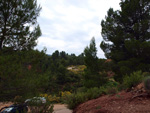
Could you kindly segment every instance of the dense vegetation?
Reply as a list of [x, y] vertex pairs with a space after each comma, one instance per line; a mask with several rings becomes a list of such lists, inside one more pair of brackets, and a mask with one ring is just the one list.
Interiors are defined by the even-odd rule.
[[113, 71], [115, 71], [117, 80], [122, 80], [122, 75], [133, 73], [131, 72], [139, 70], [146, 71], [150, 71], [150, 59], [149, 61], [150, 53], [150, 25], [149, 27], [150, 21], [150, 1], [148, 0], [122, 0], [120, 3], [121, 10], [114, 11], [112, 8], [109, 9], [104, 21], [103, 19], [101, 23], [102, 29], [102, 35], [104, 40], [101, 44], [101, 47], [105, 53], [106, 58], [112, 59], [115, 62], [116, 66]]
[[[97, 50], [94, 37], [92, 38], [90, 43], [84, 50], [84, 52], [77, 56], [74, 54], [69, 55], [64, 51], [60, 52], [57, 50], [51, 55], [47, 55], [45, 48], [41, 52], [33, 49], [36, 44], [36, 40], [41, 34], [39, 25], [37, 25], [36, 20], [39, 14], [41, 7], [36, 5], [36, 0], [25, 0], [22, 2], [18, 0], [11, 2], [8, 0], [0, 0], [0, 7], [4, 11], [0, 11], [0, 59], [0, 100], [5, 100], [9, 101], [17, 96], [21, 96], [26, 98], [41, 95], [49, 99], [49, 101], [64, 102], [68, 104], [70, 108], [75, 108], [79, 104], [90, 99], [96, 98], [104, 94], [115, 94], [120, 90], [129, 88], [129, 89], [138, 84], [146, 77], [145, 82], [147, 89], [149, 89], [149, 82], [150, 62], [149, 58], [150, 54], [150, 1], [148, 0], [143, 1], [139, 0], [122, 0], [120, 3], [121, 10], [114, 11], [111, 7], [106, 17], [101, 23], [102, 29], [102, 34], [104, 41], [99, 45], [105, 53], [106, 59], [99, 59], [97, 56]], [[31, 23], [36, 25], [34, 32], [29, 30]], [[27, 16], [26, 10], [31, 10], [31, 16]], [[10, 9], [17, 5], [19, 6], [11, 12]], [[8, 32], [10, 28], [12, 28], [12, 32]], [[24, 21], [20, 19], [25, 16]], [[18, 19], [18, 21], [13, 21], [14, 19]], [[3, 9], [9, 9], [6, 11]], [[29, 5], [26, 9], [25, 7]], [[15, 22], [22, 22], [18, 23]]]
[[[33, 49], [36, 45], [37, 44], [36, 42], [37, 38], [41, 35], [41, 32], [40, 27], [37, 22], [37, 18], [41, 9], [41, 7], [37, 5], [37, 0], [17, 0], [13, 1], [7, 0], [0, 0], [0, 39], [0, 50], [4, 49], [5, 47], [9, 47], [15, 50], [28, 50]], [[34, 30], [30, 31], [31, 26]]]
[[[40, 51], [35, 50], [25, 51], [14, 51], [10, 52], [9, 50], [6, 50], [1, 52], [0, 59], [0, 70], [1, 68], [0, 77], [0, 98], [4, 99], [11, 99], [15, 97], [17, 95], [23, 96], [28, 95], [32, 93], [32, 95], [38, 93], [55, 93], [60, 91], [69, 90], [73, 90], [77, 87], [81, 85], [80, 83], [81, 75], [75, 74], [72, 72], [67, 70], [67, 66], [70, 65], [70, 62], [74, 62], [75, 64], [79, 64], [75, 61], [78, 60], [82, 61], [83, 58], [79, 55], [77, 58], [75, 55], [68, 55], [64, 52], [58, 52], [58, 50], [50, 56], [46, 55], [44, 51], [38, 52]], [[59, 54], [57, 58], [55, 57], [54, 56], [56, 52]], [[63, 53], [63, 56], [61, 56], [62, 54]]]

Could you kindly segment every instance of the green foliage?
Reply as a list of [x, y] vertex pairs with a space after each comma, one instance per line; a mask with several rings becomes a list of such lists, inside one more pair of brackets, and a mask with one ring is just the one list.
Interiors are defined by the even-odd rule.
[[[6, 47], [8, 47], [14, 50], [28, 50], [33, 49], [34, 46], [36, 46], [36, 42], [37, 38], [41, 35], [41, 31], [39, 26], [37, 23], [37, 18], [41, 9], [41, 7], [37, 5], [37, 0], [17, 0], [13, 1], [7, 0], [0, 0], [0, 10], [1, 8], [0, 15], [0, 50], [2, 50]], [[31, 27], [35, 29], [31, 31], [30, 29]]]
[[[77, 87], [81, 86], [82, 70], [78, 73], [74, 73], [74, 70], [73, 72], [67, 69], [67, 68], [69, 65], [78, 64], [73, 66], [78, 67], [79, 64], [81, 64], [83, 65], [83, 55], [75, 56], [75, 54], [68, 55], [68, 54], [64, 52], [65, 51], [60, 52], [57, 50], [50, 56], [51, 55], [47, 55], [43, 61], [43, 66], [45, 74], [48, 75], [49, 79], [48, 87], [46, 87], [46, 93], [52, 93], [50, 94], [59, 93], [61, 89], [61, 91], [72, 90], [74, 91]], [[81, 63], [75, 61], [79, 61], [77, 60], [82, 61]], [[80, 66], [79, 67], [80, 69]]]
[[43, 66], [42, 62], [45, 56], [45, 54], [41, 52], [32, 50], [30, 51], [14, 52], [11, 54], [4, 54], [0, 56], [0, 70], [1, 68], [0, 75], [0, 98], [2, 98], [4, 100], [8, 100], [13, 98], [18, 95], [21, 96], [30, 96], [35, 94], [41, 91], [44, 91], [45, 89], [48, 85], [48, 75], [44, 73], [43, 72]]
[[150, 76], [149, 76], [145, 78], [144, 81], [144, 86], [147, 91], [150, 91]]
[[88, 88], [97, 87], [99, 87], [105, 84], [106, 82], [107, 84], [108, 79], [106, 73], [104, 73], [98, 74], [100, 73], [96, 74], [92, 74], [91, 72], [91, 74], [87, 71], [85, 69], [85, 74], [83, 76], [84, 80], [83, 78], [83, 85]]
[[115, 80], [119, 79], [118, 80], [122, 81], [122, 78], [124, 75], [132, 73], [134, 71], [142, 70], [144, 72], [149, 72], [150, 64], [150, 60], [148, 60], [150, 56], [150, 40], [149, 42], [150, 36], [149, 28], [150, 12], [150, 1], [148, 0], [143, 1], [139, 0], [122, 0], [120, 3], [121, 10], [117, 10], [115, 11], [111, 8], [108, 10], [107, 15], [104, 20], [101, 21], [102, 31], [103, 40], [100, 46], [103, 51], [104, 51], [105, 55], [108, 59], [112, 59], [117, 65], [116, 69], [114, 70], [117, 75]]
[[94, 99], [100, 96], [101, 96], [101, 95], [106, 93], [106, 89], [103, 87], [99, 88], [96, 87], [88, 89], [86, 92], [79, 92], [69, 95], [65, 102], [68, 106], [69, 109], [73, 109], [78, 105], [88, 100]]
[[85, 59], [84, 57], [85, 63], [85, 64], [88, 70], [94, 74], [95, 73], [97, 73], [98, 69], [98, 61], [97, 54], [97, 50], [95, 42], [95, 38], [93, 37], [91, 40], [89, 47], [88, 46], [84, 49]]
[[108, 82], [99, 88], [98, 87], [88, 88], [84, 87], [78, 88], [77, 92], [76, 93], [72, 93], [69, 97], [68, 95], [68, 98], [66, 98], [65, 102], [71, 110], [72, 109], [73, 109], [78, 105], [86, 101], [97, 98], [104, 94], [115, 94], [119, 91], [118, 90], [119, 83], [115, 81], [112, 79], [111, 78]]
[[110, 78], [108, 82], [103, 86], [108, 87], [118, 87], [119, 83], [117, 82], [112, 78]]
[[126, 75], [125, 77], [124, 75], [123, 82], [123, 87], [126, 88], [131, 88], [135, 86], [141, 82], [142, 82], [144, 77], [141, 71], [136, 71], [138, 72], [133, 72], [133, 73], [129, 75], [131, 76]]
[[83, 92], [78, 93], [74, 94], [73, 94], [69, 96], [67, 100], [65, 102], [68, 106], [69, 109], [73, 109], [78, 105], [82, 103], [86, 100]]
[[84, 58], [86, 67], [87, 67], [84, 72], [83, 79], [83, 85], [88, 88], [97, 87], [99, 87], [106, 83], [107, 79], [106, 80], [106, 75], [103, 73], [100, 74], [99, 71], [100, 71], [98, 63], [97, 52], [97, 50], [95, 42], [95, 38], [93, 37], [91, 40], [89, 47], [87, 46], [84, 51], [85, 56]]
[[115, 94], [119, 91], [118, 90], [119, 83], [117, 82], [112, 78], [110, 78], [108, 82], [104, 85], [105, 90], [106, 89], [105, 93], [108, 94]]

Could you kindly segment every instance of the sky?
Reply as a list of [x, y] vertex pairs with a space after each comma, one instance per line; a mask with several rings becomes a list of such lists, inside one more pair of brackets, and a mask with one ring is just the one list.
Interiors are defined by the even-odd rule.
[[66, 53], [71, 54], [73, 53], [77, 55], [81, 54], [84, 51], [85, 47], [89, 45], [92, 38], [93, 37], [95, 37], [96, 45], [98, 51], [96, 55], [100, 58], [105, 58], [103, 51], [100, 48], [100, 44], [103, 39], [101, 35], [101, 26], [100, 24], [103, 18], [104, 20], [109, 8], [113, 8], [115, 10], [119, 10], [120, 8], [119, 4], [121, 0], [37, 0], [38, 4], [40, 4], [42, 8], [40, 15], [38, 18], [38, 22], [40, 26], [42, 32], [42, 36], [38, 38], [38, 43], [36, 47], [36, 49], [41, 50], [45, 47], [47, 48], [47, 54], [51, 54], [57, 50], [61, 51], [65, 51]]

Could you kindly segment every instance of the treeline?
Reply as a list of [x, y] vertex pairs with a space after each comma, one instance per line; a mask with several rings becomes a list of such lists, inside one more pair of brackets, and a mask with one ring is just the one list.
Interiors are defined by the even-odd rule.
[[84, 63], [84, 53], [81, 53], [81, 54], [77, 56], [74, 54], [69, 55], [69, 54], [64, 51], [60, 52], [57, 50], [51, 55], [49, 56], [51, 56], [51, 60], [53, 60], [55, 64], [56, 63], [61, 63], [65, 66], [74, 65], [83, 65]]
[[8, 48], [0, 52], [0, 70], [1, 68], [0, 75], [0, 99], [3, 100], [7, 100], [12, 99], [16, 96], [18, 95], [23, 96], [28, 96], [35, 95], [39, 93], [58, 93], [61, 89], [61, 91], [68, 90], [73, 90], [80, 85], [80, 77], [82, 76], [73, 73], [73, 72], [67, 70], [67, 66], [72, 65], [83, 65], [83, 54], [78, 56], [74, 55], [75, 54], [69, 55], [64, 52], [60, 52], [56, 51], [51, 55], [47, 55], [44, 50], [40, 52], [38, 50], [22, 51], [13, 51]]

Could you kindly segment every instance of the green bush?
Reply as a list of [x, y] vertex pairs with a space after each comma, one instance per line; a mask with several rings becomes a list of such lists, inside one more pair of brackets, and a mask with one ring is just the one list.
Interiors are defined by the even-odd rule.
[[99, 88], [96, 87], [88, 89], [86, 92], [80, 92], [74, 93], [68, 96], [68, 97], [65, 102], [67, 105], [68, 103], [68, 108], [71, 109], [73, 109], [78, 105], [88, 100], [97, 98], [98, 97], [102, 95], [102, 94], [106, 94], [107, 90], [103, 87]]
[[149, 76], [145, 78], [144, 81], [144, 86], [147, 91], [150, 91], [150, 76]]
[[78, 105], [86, 100], [85, 98], [85, 94], [83, 92], [79, 92], [77, 93], [76, 93], [69, 95], [67, 100], [64, 101], [68, 106], [69, 109], [73, 109]]
[[86, 95], [86, 97], [88, 100], [97, 98], [98, 97], [102, 94], [106, 92], [106, 90], [105, 92], [103, 87], [99, 88], [95, 87], [93, 88], [89, 88], [91, 89], [87, 90]]
[[119, 84], [119, 83], [115, 81], [113, 79], [111, 80], [104, 85], [99, 88], [97, 87], [90, 88], [88, 89], [84, 87], [82, 87], [77, 90], [79, 92], [75, 93], [74, 93], [67, 97], [67, 99], [65, 101], [66, 104], [68, 104], [68, 108], [73, 109], [78, 105], [86, 101], [100, 97], [102, 94], [114, 94], [118, 92], [118, 88], [117, 88]]
[[130, 76], [126, 75], [123, 79], [123, 86], [126, 90], [126, 88], [131, 88], [135, 86], [141, 82], [142, 82], [142, 81], [144, 77], [142, 73], [142, 71], [135, 71], [137, 72], [132, 72], [134, 73], [130, 74]]
[[115, 79], [110, 79], [110, 80], [103, 86], [108, 88], [109, 87], [118, 87], [119, 83], [114, 80]]

